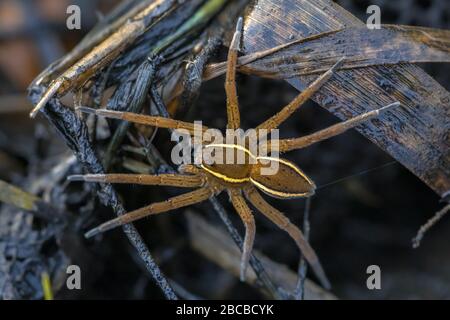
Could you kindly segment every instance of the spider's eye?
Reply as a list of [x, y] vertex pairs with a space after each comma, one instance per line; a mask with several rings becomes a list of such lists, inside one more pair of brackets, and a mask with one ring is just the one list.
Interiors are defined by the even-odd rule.
[[251, 182], [262, 191], [273, 197], [282, 198], [286, 198], [307, 197], [313, 195], [316, 188], [314, 182], [305, 175], [296, 165], [289, 161], [282, 159], [267, 157], [259, 157], [257, 164], [253, 166], [250, 177]]

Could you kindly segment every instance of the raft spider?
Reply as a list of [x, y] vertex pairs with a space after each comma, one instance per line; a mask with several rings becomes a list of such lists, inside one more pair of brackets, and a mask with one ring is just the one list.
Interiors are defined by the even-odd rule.
[[[91, 174], [70, 176], [68, 180], [107, 183], [121, 183], [196, 188], [195, 190], [170, 198], [166, 201], [154, 203], [110, 220], [87, 232], [85, 237], [90, 237], [106, 231], [142, 218], [202, 202], [224, 191], [228, 193], [232, 204], [245, 225], [245, 236], [241, 260], [241, 279], [243, 279], [247, 268], [255, 237], [255, 223], [253, 214], [247, 201], [276, 225], [287, 232], [297, 245], [324, 287], [331, 287], [315, 252], [305, 239], [301, 230], [297, 227], [281, 212], [268, 203], [262, 196], [259, 191], [273, 197], [284, 199], [308, 197], [313, 195], [316, 187], [313, 181], [309, 178], [293, 163], [287, 160], [274, 157], [264, 157], [265, 162], [276, 162], [279, 170], [273, 175], [262, 175], [261, 170], [265, 165], [262, 158], [254, 155], [244, 147], [233, 144], [214, 145], [206, 144], [204, 148], [213, 147], [227, 149], [243, 150], [257, 163], [229, 164], [216, 164], [182, 165], [179, 173], [154, 175], [138, 174]], [[401, 105], [398, 101], [382, 108], [368, 112], [303, 137], [277, 140], [280, 153], [303, 148], [337, 135], [379, 115], [382, 111]], [[227, 129], [240, 129], [240, 116], [235, 79], [238, 50], [242, 32], [242, 19], [239, 19], [228, 53], [225, 87], [227, 99]], [[194, 124], [168, 118], [84, 107], [78, 107], [80, 111], [110, 118], [120, 119], [135, 123], [171, 129], [184, 129], [194, 136]], [[343, 62], [343, 58], [313, 82], [291, 102], [279, 112], [258, 126], [255, 130], [274, 129], [287, 119], [329, 79]]]

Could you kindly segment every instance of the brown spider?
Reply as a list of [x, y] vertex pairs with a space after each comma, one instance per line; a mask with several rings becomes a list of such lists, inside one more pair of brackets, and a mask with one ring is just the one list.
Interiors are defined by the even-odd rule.
[[[298, 228], [281, 212], [272, 206], [261, 196], [258, 189], [272, 197], [286, 199], [312, 196], [315, 191], [315, 184], [292, 162], [274, 157], [259, 157], [252, 154], [247, 148], [233, 144], [207, 144], [204, 148], [212, 147], [225, 149], [242, 150], [247, 154], [246, 163], [184, 165], [180, 167], [179, 174], [145, 175], [141, 174], [91, 174], [70, 176], [68, 180], [109, 183], [125, 183], [193, 188], [197, 188], [196, 190], [138, 209], [104, 223], [86, 233], [86, 237], [91, 237], [97, 234], [142, 218], [199, 203], [226, 190], [234, 207], [245, 225], [245, 236], [241, 261], [241, 278], [244, 278], [255, 236], [255, 220], [245, 198], [258, 210], [279, 227], [287, 232], [297, 245], [317, 276], [324, 286], [329, 287], [329, 283], [317, 256]], [[299, 138], [278, 140], [280, 153], [302, 148], [332, 137], [375, 117], [388, 108], [401, 105], [397, 102], [385, 107], [365, 113], [312, 134]], [[229, 48], [225, 87], [227, 98], [227, 128], [237, 130], [240, 126], [240, 117], [235, 80], [237, 57], [243, 20], [239, 19], [235, 33]], [[184, 129], [194, 136], [194, 124], [168, 118], [113, 111], [102, 109], [97, 110], [80, 106], [79, 110], [110, 118], [121, 119], [135, 123], [155, 126], [161, 128]], [[329, 79], [344, 59], [340, 59], [332, 68], [322, 75], [279, 112], [261, 124], [256, 129], [275, 129], [289, 117]], [[268, 162], [277, 162], [279, 171], [274, 175], [262, 175], [261, 170]], [[250, 162], [250, 158], [257, 161]], [[264, 165], [262, 160], [267, 160]]]

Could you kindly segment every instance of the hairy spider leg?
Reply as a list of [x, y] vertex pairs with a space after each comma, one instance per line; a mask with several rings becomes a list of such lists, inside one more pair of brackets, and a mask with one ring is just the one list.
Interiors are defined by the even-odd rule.
[[244, 191], [247, 200], [259, 211], [266, 217], [281, 229], [287, 232], [297, 245], [299, 249], [312, 268], [314, 272], [323, 286], [328, 289], [332, 287], [314, 250], [306, 240], [301, 230], [295, 225], [280, 211], [269, 204], [261, 195], [254, 186], [249, 186]]
[[327, 71], [310, 84], [306, 89], [296, 96], [297, 97], [293, 100], [280, 111], [276, 114], [262, 123], [256, 128], [257, 130], [264, 129], [270, 130], [276, 128], [287, 119], [307, 101], [315, 93], [330, 79], [339, 67], [344, 63], [345, 57], [342, 57]]
[[[206, 200], [213, 196], [216, 193], [220, 192], [220, 190], [215, 190], [209, 187], [203, 187], [181, 195], [172, 197], [167, 200], [161, 202], [157, 202], [133, 211], [127, 213], [114, 219], [112, 219], [92, 229], [85, 234], [86, 239], [92, 237], [98, 234], [137, 220], [141, 219], [148, 216], [162, 213], [195, 204]], [[173, 181], [171, 181], [164, 185], [172, 185]], [[155, 181], [155, 185], [158, 185], [158, 181]]]
[[228, 189], [230, 198], [233, 206], [239, 215], [245, 227], [245, 235], [243, 244], [241, 260], [240, 267], [240, 277], [241, 281], [244, 281], [247, 268], [249, 263], [250, 257], [253, 247], [255, 236], [256, 229], [254, 217], [251, 210], [248, 206], [245, 200], [242, 196], [240, 190], [236, 189]]
[[[192, 123], [159, 116], [152, 116], [127, 112], [116, 111], [104, 109], [96, 109], [82, 106], [84, 107], [77, 107], [76, 110], [86, 113], [93, 114], [104, 117], [108, 118], [117, 119], [128, 121], [137, 124], [147, 125], [154, 126], [159, 128], [176, 129], [183, 129], [188, 131], [193, 136], [195, 132], [195, 125]], [[201, 128], [202, 132], [206, 131], [208, 127], [202, 125]]]
[[143, 174], [88, 174], [84, 175], [73, 175], [68, 177], [68, 181], [80, 181], [106, 183], [127, 184], [149, 185], [164, 186], [170, 186], [190, 188], [201, 187], [204, 183], [204, 179], [199, 175], [164, 174], [153, 175]]
[[379, 116], [381, 113], [386, 111], [392, 108], [400, 106], [400, 102], [395, 102], [390, 104], [379, 109], [373, 110], [362, 114], [352, 118], [340, 123], [336, 124], [324, 129], [303, 137], [286, 139], [282, 139], [278, 141], [279, 147], [279, 152], [285, 152], [298, 149], [304, 148], [324, 140], [331, 138], [357, 126], [362, 123]]
[[242, 27], [243, 21], [241, 16], [237, 23], [236, 29], [229, 47], [227, 62], [227, 68], [225, 84], [225, 88], [227, 99], [227, 128], [232, 129], [238, 129], [240, 126], [240, 116], [236, 84], [236, 74], [237, 56], [242, 35]]

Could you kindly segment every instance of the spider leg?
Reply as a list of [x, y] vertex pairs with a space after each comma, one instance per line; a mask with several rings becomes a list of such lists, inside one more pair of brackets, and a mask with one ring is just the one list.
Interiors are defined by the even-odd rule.
[[287, 119], [301, 106], [316, 92], [321, 88], [323, 84], [327, 82], [332, 76], [336, 70], [340, 67], [345, 59], [343, 56], [338, 62], [333, 65], [330, 69], [323, 74], [313, 82], [302, 92], [279, 112], [258, 126], [256, 129], [266, 129], [268, 130], [277, 128], [279, 125]]
[[128, 184], [149, 185], [170, 186], [191, 188], [200, 187], [204, 184], [203, 178], [199, 175], [164, 174], [155, 175], [137, 174], [88, 174], [84, 175], [73, 175], [68, 177], [68, 181], [81, 181], [92, 182], [109, 183]]
[[[94, 114], [105, 117], [110, 118], [124, 120], [134, 123], [138, 124], [149, 125], [161, 128], [176, 129], [182, 129], [186, 130], [190, 132], [190, 134], [194, 134], [194, 124], [192, 123], [182, 121], [164, 117], [156, 116], [151, 116], [129, 112], [125, 112], [115, 111], [104, 109], [95, 109], [87, 107], [79, 107], [75, 109], [87, 113]], [[208, 129], [208, 128], [202, 125], [200, 130], [204, 131]]]
[[183, 174], [187, 174], [198, 175], [201, 171], [197, 166], [190, 164], [181, 164], [178, 168], [178, 172], [182, 173]]
[[279, 140], [279, 151], [284, 152], [307, 147], [311, 145], [330, 138], [340, 134], [364, 122], [374, 118], [380, 115], [380, 113], [394, 107], [401, 106], [400, 102], [395, 102], [379, 109], [370, 111], [357, 116], [340, 123], [331, 126], [322, 130], [316, 132], [312, 134], [302, 137], [290, 139], [285, 139]]
[[240, 117], [235, 77], [236, 73], [237, 56], [241, 39], [242, 33], [242, 20], [241, 16], [238, 20], [235, 33], [234, 34], [231, 42], [229, 48], [227, 63], [227, 70], [225, 83], [225, 87], [227, 99], [227, 127], [231, 129], [236, 129], [240, 127]]
[[236, 211], [237, 211], [245, 226], [245, 236], [242, 251], [241, 263], [240, 268], [240, 277], [241, 281], [244, 281], [246, 272], [249, 262], [254, 242], [256, 228], [254, 218], [251, 210], [248, 206], [245, 200], [240, 193], [240, 191], [234, 189], [229, 191], [230, 198], [233, 205]]
[[92, 229], [85, 234], [86, 239], [96, 235], [117, 227], [137, 220], [148, 216], [163, 213], [172, 210], [191, 205], [204, 201], [214, 195], [214, 190], [206, 186], [178, 196], [167, 199], [169, 200], [154, 203], [150, 205], [130, 212], [116, 218], [108, 221]]
[[301, 230], [296, 226], [281, 212], [268, 203], [253, 186], [245, 189], [245, 195], [249, 202], [264, 215], [281, 229], [287, 232], [291, 238], [295, 241], [302, 254], [311, 266], [322, 285], [328, 289], [331, 287], [329, 280], [328, 280], [319, 260], [315, 252], [306, 240]]

